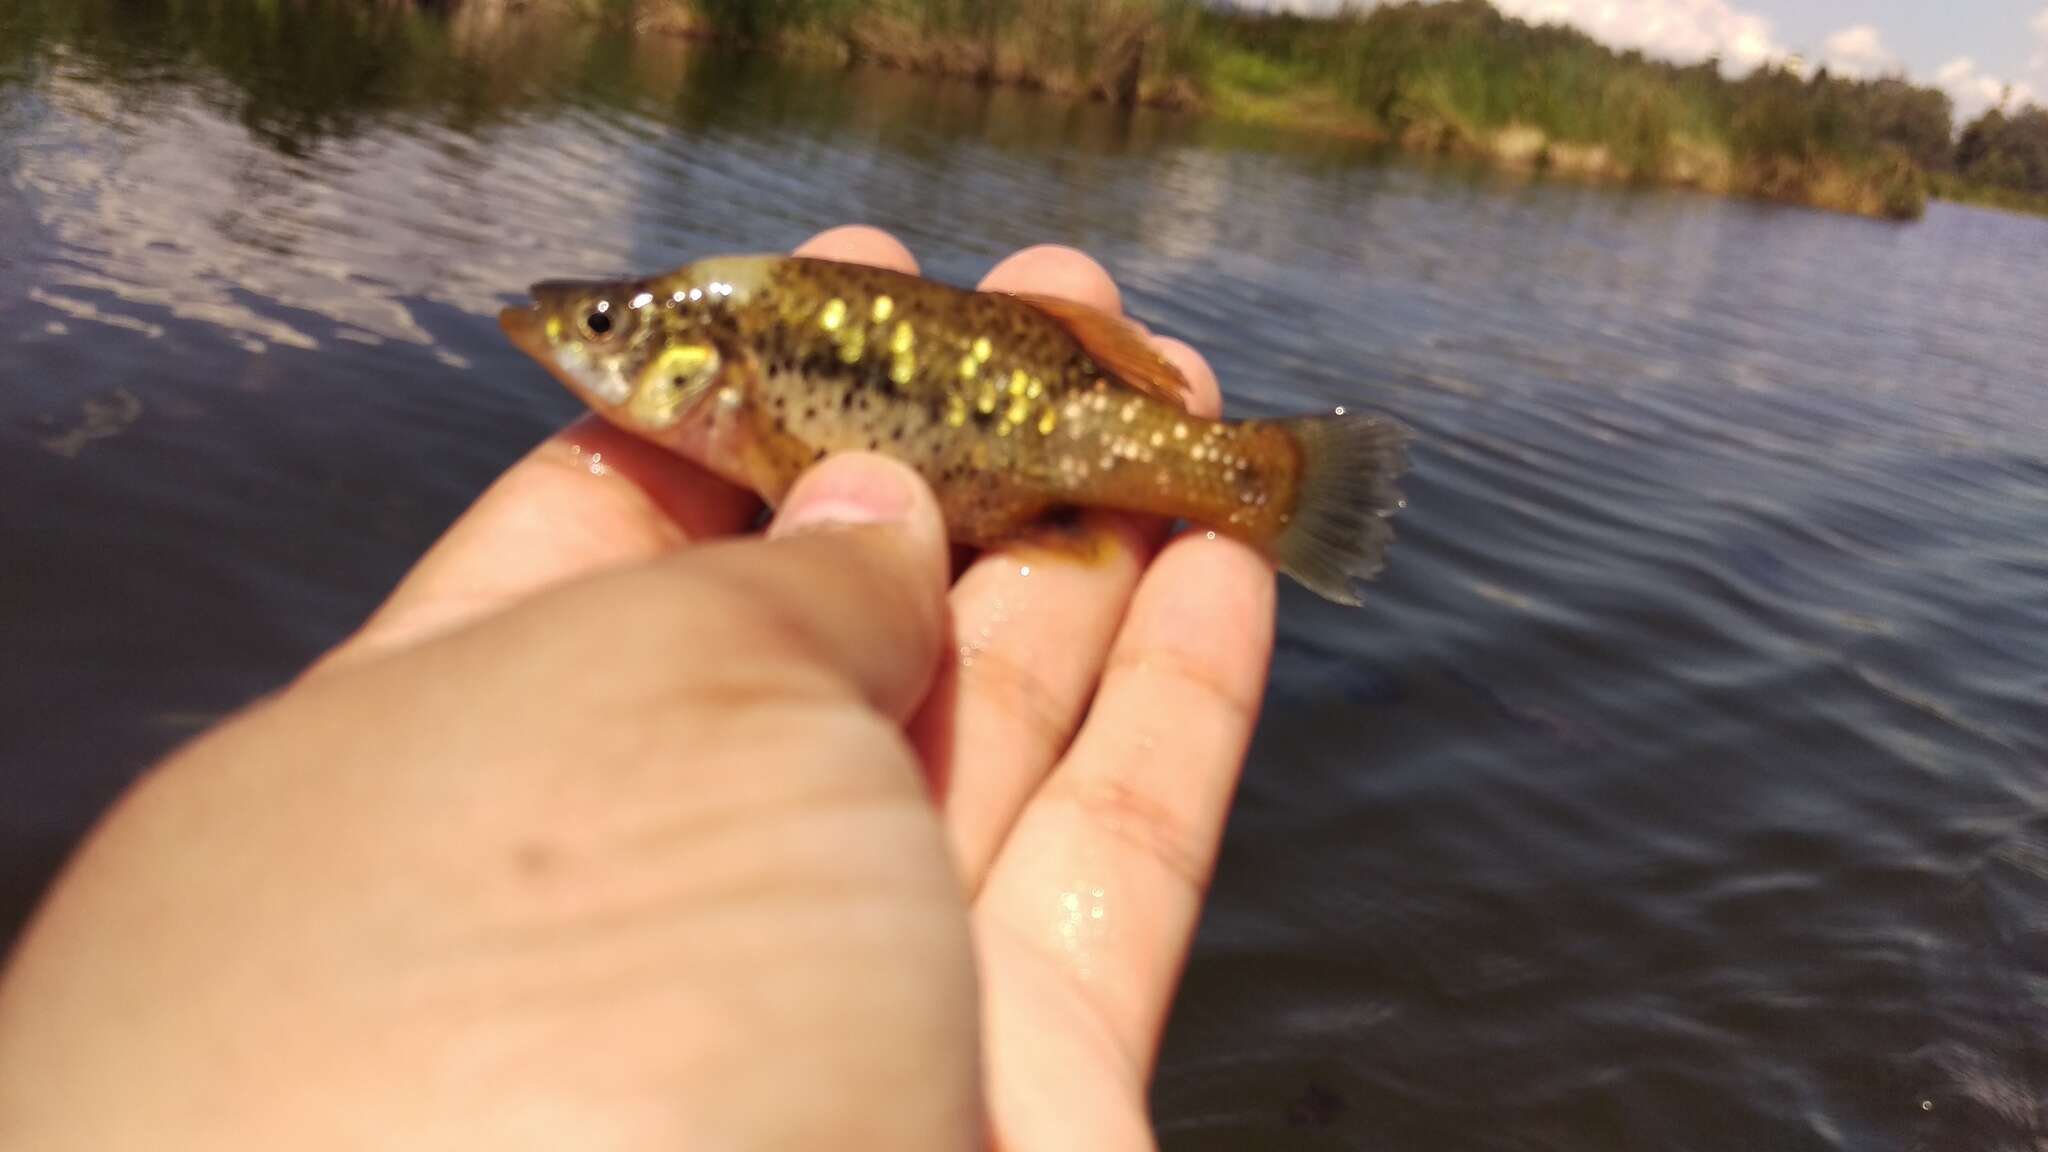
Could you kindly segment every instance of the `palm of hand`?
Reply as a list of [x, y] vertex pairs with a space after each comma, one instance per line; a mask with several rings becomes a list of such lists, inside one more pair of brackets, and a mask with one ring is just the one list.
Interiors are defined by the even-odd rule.
[[[1162, 524], [1098, 515], [1083, 526], [1105, 544], [1087, 564], [1003, 551], [978, 557], [949, 593], [951, 638], [959, 650], [908, 727], [916, 757], [934, 786], [955, 875], [937, 896], [889, 914], [907, 972], [945, 967], [945, 902], [964, 892], [980, 981], [981, 1085], [994, 1141], [1008, 1151], [1149, 1148], [1144, 1091], [1259, 702], [1272, 636], [1273, 574], [1262, 560], [1235, 543], [1192, 534], [1163, 545]], [[750, 521], [754, 502], [699, 471], [592, 420], [554, 438], [506, 474], [443, 539], [363, 630], [318, 667], [309, 682], [418, 647], [582, 578], [644, 563], [694, 541], [736, 534]], [[809, 877], [885, 877], [890, 891], [930, 891], [930, 878], [901, 875], [945, 857], [918, 849], [925, 812], [851, 799], [848, 820], [771, 821], [767, 832], [682, 865], [699, 875], [742, 866], [746, 874]], [[1091, 260], [1060, 249], [1029, 249], [998, 266], [983, 286], [1064, 295], [1107, 309], [1121, 309], [1115, 287]], [[906, 754], [900, 737], [828, 707], [790, 713], [794, 731], [811, 724], [856, 755], [884, 763]], [[757, 916], [731, 957], [803, 956], [827, 922], [801, 914]], [[800, 252], [915, 271], [914, 261], [893, 239], [867, 229], [839, 229], [813, 239]], [[1213, 416], [1221, 404], [1213, 374], [1185, 344], [1159, 341], [1193, 383], [1192, 409]], [[837, 1012], [834, 992], [851, 973], [803, 973], [813, 1017]], [[833, 1035], [827, 1021], [808, 1018], [781, 1034], [859, 1047], [872, 1037]], [[917, 1027], [962, 1014], [972, 1036], [972, 1000], [904, 1014]], [[747, 732], [739, 747], [757, 747], [789, 733]], [[765, 975], [726, 972], [737, 989]], [[532, 867], [545, 873], [548, 853], [537, 849]]]

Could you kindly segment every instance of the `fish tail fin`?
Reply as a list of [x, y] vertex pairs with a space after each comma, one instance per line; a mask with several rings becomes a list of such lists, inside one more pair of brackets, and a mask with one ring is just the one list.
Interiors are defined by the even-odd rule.
[[1371, 579], [1383, 567], [1385, 554], [1394, 534], [1388, 518], [1404, 503], [1394, 484], [1406, 469], [1407, 430], [1392, 420], [1369, 414], [1299, 417], [1274, 423], [1294, 438], [1301, 463], [1296, 499], [1288, 521], [1271, 546], [1278, 566], [1311, 591], [1340, 604], [1360, 604], [1353, 582]]

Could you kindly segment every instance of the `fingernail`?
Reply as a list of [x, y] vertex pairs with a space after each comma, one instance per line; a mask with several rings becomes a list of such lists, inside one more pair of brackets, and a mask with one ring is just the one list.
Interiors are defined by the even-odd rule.
[[770, 538], [850, 526], [899, 523], [907, 518], [914, 506], [914, 494], [904, 467], [873, 457], [846, 456], [829, 460], [799, 480], [769, 528]]

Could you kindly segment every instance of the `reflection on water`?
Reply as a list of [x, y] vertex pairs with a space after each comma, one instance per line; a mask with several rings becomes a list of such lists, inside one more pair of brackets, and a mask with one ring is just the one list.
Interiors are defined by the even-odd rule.
[[1288, 590], [1269, 705], [1155, 1093], [1168, 1148], [2042, 1148], [2044, 761], [2048, 738], [2048, 333], [2039, 322], [2048, 226], [1940, 205], [1913, 228], [1666, 194], [1635, 195], [1380, 163], [1356, 148], [875, 74], [788, 70], [589, 26], [423, 20], [393, 5], [32, 1], [0, 15], [0, 480], [10, 492], [0, 589], [11, 646], [0, 740], [5, 901], [16, 918], [86, 822], [139, 767], [341, 636], [495, 471], [576, 409], [499, 338], [491, 313], [532, 278], [660, 267], [710, 252], [781, 247], [849, 218], [894, 228], [938, 276], [969, 281], [1011, 248], [1055, 238], [1099, 254], [1142, 319], [1209, 350], [1237, 415], [1355, 403], [1393, 411], [1421, 433], [1395, 562], [1365, 610], [1341, 611]]

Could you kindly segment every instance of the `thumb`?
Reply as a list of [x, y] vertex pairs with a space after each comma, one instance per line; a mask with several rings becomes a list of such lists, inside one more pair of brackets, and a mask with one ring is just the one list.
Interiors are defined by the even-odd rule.
[[736, 606], [745, 619], [728, 621], [745, 632], [758, 632], [765, 622], [780, 636], [796, 638], [823, 665], [847, 678], [874, 709], [897, 719], [907, 718], [930, 688], [945, 630], [949, 561], [944, 521], [930, 488], [913, 469], [871, 453], [832, 456], [802, 476], [785, 497], [768, 531], [768, 542], [738, 541], [688, 550], [670, 561], [745, 594]]

